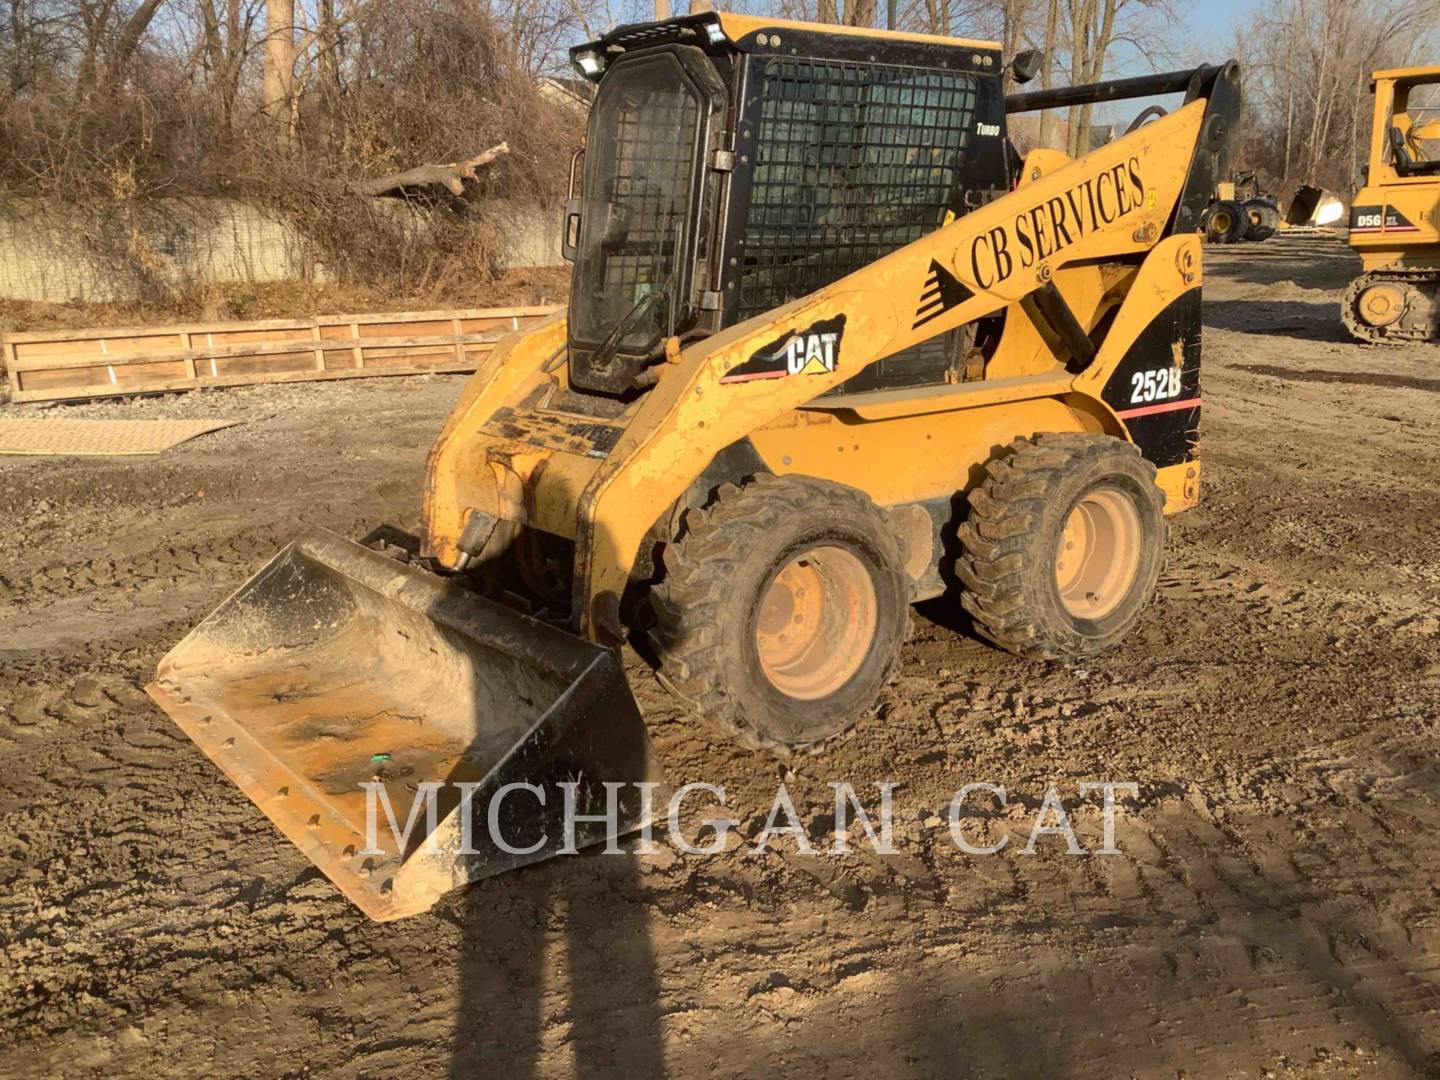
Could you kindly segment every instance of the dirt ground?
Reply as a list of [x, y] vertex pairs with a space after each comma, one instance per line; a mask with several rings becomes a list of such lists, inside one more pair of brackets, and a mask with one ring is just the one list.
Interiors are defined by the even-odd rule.
[[[1203, 506], [1176, 519], [1158, 599], [1125, 645], [1082, 668], [1022, 662], [956, 632], [944, 603], [920, 610], [899, 681], [851, 738], [790, 768], [706, 740], [633, 656], [628, 668], [671, 780], [725, 784], [730, 810], [752, 833], [782, 776], [817, 837], [828, 828], [829, 781], [894, 781], [899, 855], [804, 858], [783, 840], [772, 854], [563, 858], [486, 881], [407, 921], [372, 925], [347, 903], [140, 691], [166, 649], [286, 540], [311, 523], [357, 538], [383, 524], [414, 530], [423, 458], [461, 384], [453, 376], [243, 389], [59, 410], [64, 415], [241, 417], [248, 422], [151, 459], [0, 460], [0, 1075], [757, 1076], [1440, 1076], [1440, 348], [1351, 345], [1338, 321], [1337, 298], [1355, 263], [1336, 239], [1289, 239], [1207, 253]], [[1100, 811], [1076, 789], [1091, 780], [1137, 781], [1140, 797], [1121, 805], [1116, 856], [1069, 856], [1056, 836], [1019, 851], [1047, 785], [1063, 795], [1086, 846], [1099, 844]], [[1009, 813], [982, 799], [964, 824], [971, 836], [1016, 836], [997, 856], [961, 855], [942, 823], [953, 792], [978, 780], [1007, 786]]]

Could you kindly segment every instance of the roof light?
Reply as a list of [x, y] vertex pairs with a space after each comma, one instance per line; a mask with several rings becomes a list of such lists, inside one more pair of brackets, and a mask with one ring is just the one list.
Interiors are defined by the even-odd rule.
[[727, 40], [724, 30], [718, 22], [707, 23], [705, 28], [707, 33], [708, 39], [711, 44], [720, 44]]
[[600, 73], [604, 65], [603, 58], [594, 52], [584, 52], [577, 55], [575, 60], [582, 73], [588, 76], [594, 76]]

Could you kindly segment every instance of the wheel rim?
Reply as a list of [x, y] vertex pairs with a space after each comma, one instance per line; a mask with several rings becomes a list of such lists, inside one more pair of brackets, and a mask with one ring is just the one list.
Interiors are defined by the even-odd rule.
[[863, 563], [853, 552], [837, 546], [819, 546], [804, 551], [780, 569], [771, 580], [761, 600], [755, 634], [761, 668], [776, 690], [796, 699], [813, 700], [832, 694], [843, 686], [861, 666], [876, 635], [878, 607], [874, 585]]
[[1229, 233], [1232, 227], [1233, 223], [1228, 211], [1221, 210], [1213, 213], [1211, 219], [1213, 231], [1220, 235], [1225, 235]]
[[1100, 487], [1083, 496], [1067, 517], [1055, 558], [1055, 577], [1062, 604], [1071, 616], [1094, 620], [1110, 614], [1127, 596], [1140, 571], [1142, 529], [1139, 514], [1131, 500], [1115, 488]]

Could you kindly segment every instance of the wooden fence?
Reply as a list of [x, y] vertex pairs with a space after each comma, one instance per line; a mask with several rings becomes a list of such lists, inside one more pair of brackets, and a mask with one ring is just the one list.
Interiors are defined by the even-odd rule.
[[499, 339], [514, 330], [535, 324], [561, 309], [546, 306], [357, 315], [106, 330], [39, 331], [4, 335], [3, 352], [11, 401], [24, 402], [83, 399], [210, 387], [440, 372], [471, 372]]

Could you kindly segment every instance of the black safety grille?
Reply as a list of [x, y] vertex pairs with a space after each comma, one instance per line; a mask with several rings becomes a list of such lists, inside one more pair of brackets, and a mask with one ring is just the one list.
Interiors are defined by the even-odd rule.
[[742, 320], [815, 290], [924, 235], [942, 224], [958, 166], [973, 129], [976, 93], [973, 77], [948, 71], [875, 66], [848, 62], [773, 59], [766, 66], [762, 86], [762, 102], [737, 313]]
[[618, 120], [616, 163], [612, 200], [628, 218], [624, 241], [606, 258], [603, 290], [607, 296], [621, 297], [619, 316], [650, 289], [662, 287], [674, 267], [677, 243], [681, 243], [695, 162], [693, 136], [698, 120], [699, 105], [693, 97], [677, 88], [676, 92], [650, 95], [638, 108], [626, 108]]
[[[735, 319], [744, 320], [818, 289], [935, 230], [943, 221], [975, 122], [976, 84], [972, 76], [944, 70], [880, 66], [849, 62], [775, 58], [764, 67], [755, 158]], [[882, 362], [845, 386], [847, 390], [941, 381], [950, 363], [951, 335], [944, 335]]]

